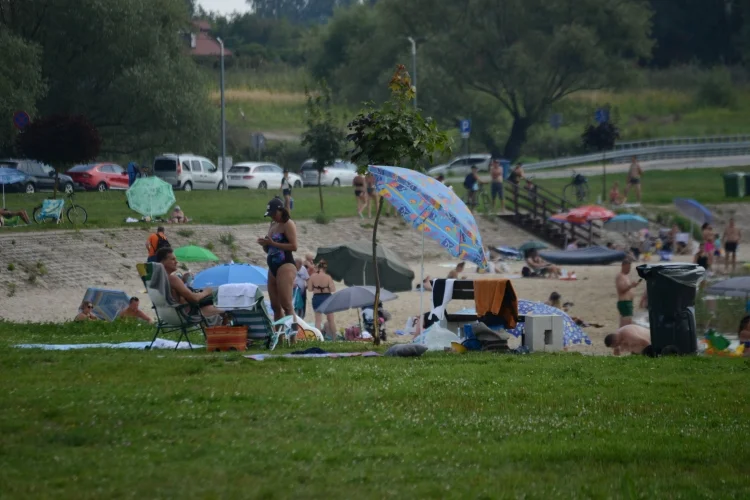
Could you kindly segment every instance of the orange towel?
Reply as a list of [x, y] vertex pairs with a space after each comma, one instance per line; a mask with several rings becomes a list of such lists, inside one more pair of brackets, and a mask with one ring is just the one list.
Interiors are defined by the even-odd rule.
[[489, 313], [502, 317], [506, 324], [507, 328], [515, 328], [518, 308], [517, 298], [510, 279], [495, 279], [491, 280], [474, 280], [474, 293], [476, 313], [479, 318]]

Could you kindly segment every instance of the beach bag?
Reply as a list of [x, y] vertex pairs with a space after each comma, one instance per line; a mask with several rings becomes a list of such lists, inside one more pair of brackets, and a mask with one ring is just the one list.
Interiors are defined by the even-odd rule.
[[532, 273], [531, 274], [531, 270], [528, 266], [524, 266], [522, 269], [522, 276], [526, 278], [530, 277]]

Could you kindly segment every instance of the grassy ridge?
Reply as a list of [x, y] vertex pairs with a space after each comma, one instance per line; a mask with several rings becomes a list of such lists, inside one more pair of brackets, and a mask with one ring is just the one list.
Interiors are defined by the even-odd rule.
[[[750, 402], [740, 393], [747, 380], [749, 365], [744, 360], [695, 358], [649, 359], [592, 358], [575, 355], [540, 355], [526, 356], [429, 354], [420, 359], [267, 360], [260, 363], [225, 354], [91, 350], [66, 353], [16, 350], [7, 345], [19, 341], [116, 341], [148, 338], [147, 332], [114, 331], [115, 326], [76, 333], [80, 325], [16, 325], [1, 323], [0, 380], [9, 390], [0, 393], [0, 478], [5, 496], [26, 498], [179, 497], [187, 498], [230, 497], [422, 498], [516, 497], [551, 498], [712, 497], [741, 497], [747, 495], [745, 465], [749, 457], [745, 439]], [[339, 351], [342, 344], [325, 346]]]
[[[740, 167], [677, 170], [653, 170], [644, 172], [642, 183], [643, 203], [652, 204], [672, 204], [675, 197], [697, 198], [701, 203], [721, 203], [743, 201], [743, 199], [725, 197], [723, 174], [729, 172], [750, 172], [750, 166]], [[562, 197], [564, 187], [571, 182], [570, 178], [558, 179], [535, 179], [534, 182]], [[597, 197], [602, 192], [602, 176], [598, 175], [588, 176], [589, 186], [589, 197], [588, 202], [595, 202]], [[606, 175], [607, 189], [611, 188], [613, 182], [618, 181], [622, 194], [627, 178], [626, 172]], [[635, 202], [635, 195], [632, 190], [629, 197], [630, 202]], [[532, 178], [534, 173], [529, 173]]]
[[[263, 216], [267, 201], [281, 192], [273, 190], [232, 190], [226, 191], [195, 191], [189, 192], [175, 191], [177, 203], [186, 214], [196, 223], [233, 225], [267, 221]], [[140, 215], [128, 209], [124, 191], [109, 191], [104, 193], [94, 192], [84, 192], [76, 195], [75, 201], [88, 211], [88, 223], [83, 227], [92, 228], [134, 226], [124, 222], [127, 217], [140, 218]], [[325, 211], [329, 217], [349, 217], [356, 216], [356, 202], [350, 187], [336, 188], [324, 188]], [[294, 206], [293, 216], [298, 219], [310, 219], [320, 212], [318, 187], [293, 190]], [[26, 209], [30, 217], [35, 206], [40, 205], [45, 198], [51, 197], [51, 193], [38, 193], [34, 195], [16, 194], [6, 195], [7, 206], [16, 209], [21, 208]], [[73, 229], [71, 225], [67, 222], [59, 227], [53, 224], [33, 224], [24, 228], [2, 228], [8, 230]]]
[[[231, 190], [226, 192], [210, 191], [176, 192], [177, 202], [189, 217], [197, 223], [232, 225], [261, 222], [266, 204], [271, 197], [280, 193], [273, 191], [249, 190]], [[675, 197], [697, 198], [703, 203], [721, 203], [742, 201], [738, 199], [724, 197], [722, 173], [737, 171], [750, 172], [750, 166], [719, 169], [694, 169], [675, 171], [647, 171], [643, 177], [643, 203], [670, 205]], [[110, 191], [105, 193], [91, 192], [76, 194], [76, 202], [86, 208], [89, 218], [85, 227], [94, 228], [132, 226], [124, 222], [126, 217], [137, 217], [136, 213], [127, 209], [124, 191]], [[356, 216], [356, 204], [350, 188], [329, 188], [324, 188], [325, 213], [330, 217], [336, 218]], [[310, 219], [320, 212], [319, 207], [318, 188], [313, 187], [294, 190], [295, 208], [292, 215], [297, 219]], [[14, 209], [23, 208], [31, 215], [33, 208], [49, 197], [49, 193], [38, 193], [34, 195], [18, 194], [6, 194], [7, 206]], [[561, 196], [565, 185], [570, 182], [570, 178], [534, 180], [541, 186]], [[589, 202], [594, 202], [601, 191], [601, 176], [588, 176], [590, 189]], [[69, 223], [58, 227], [50, 224], [40, 225], [33, 224], [24, 228], [4, 228], [5, 231], [17, 231], [47, 229], [73, 229]], [[607, 187], [611, 186], [617, 180], [623, 189], [627, 174], [607, 174]], [[456, 181], [457, 192], [464, 196], [466, 190]]]

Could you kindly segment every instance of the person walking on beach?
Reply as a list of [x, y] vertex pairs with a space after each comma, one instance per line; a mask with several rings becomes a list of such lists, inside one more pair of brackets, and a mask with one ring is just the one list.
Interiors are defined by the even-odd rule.
[[360, 218], [364, 218], [363, 213], [362, 213], [365, 207], [366, 201], [365, 177], [358, 173], [353, 180], [353, 184], [354, 192], [357, 202], [357, 212]]
[[621, 263], [621, 271], [616, 278], [616, 287], [618, 300], [617, 307], [620, 317], [620, 327], [632, 324], [634, 294], [633, 289], [637, 287], [641, 280], [633, 282], [629, 276], [631, 269], [631, 261], [626, 259]]
[[284, 202], [284, 208], [288, 211], [292, 211], [291, 203], [292, 189], [292, 185], [289, 179], [289, 170], [285, 168], [283, 171], [283, 175], [281, 183], [281, 189]]
[[368, 219], [372, 217], [372, 209], [374, 205], [377, 208], [378, 196], [376, 192], [375, 181], [374, 175], [370, 171], [365, 175], [366, 187], [366, 196], [365, 205], [368, 211]]
[[467, 198], [469, 209], [473, 212], [477, 205], [477, 193], [480, 188], [481, 182], [478, 176], [478, 168], [475, 166], [471, 166], [471, 172], [466, 177], [463, 184], [465, 189], [467, 190]]
[[503, 169], [498, 159], [493, 159], [490, 171], [491, 179], [491, 189], [492, 209], [495, 210], [496, 206], [496, 199], [499, 197], [501, 205], [501, 211], [505, 213], [505, 203], [503, 189]]
[[637, 157], [633, 156], [631, 162], [627, 178], [627, 183], [625, 187], [624, 194], [626, 200], [631, 187], [635, 189], [637, 202], [640, 204], [642, 195], [641, 186], [641, 178], [643, 174], [643, 170], [637, 160]]
[[741, 230], [735, 226], [734, 218], [730, 218], [727, 226], [723, 234], [722, 239], [724, 243], [725, 257], [725, 272], [728, 272], [731, 253], [732, 274], [734, 273], [736, 266], [736, 256], [737, 248], [741, 238]]
[[156, 253], [159, 249], [171, 247], [171, 246], [166, 237], [164, 226], [159, 226], [156, 233], [152, 233], [147, 240], [146, 246], [148, 253], [147, 262], [156, 262]]

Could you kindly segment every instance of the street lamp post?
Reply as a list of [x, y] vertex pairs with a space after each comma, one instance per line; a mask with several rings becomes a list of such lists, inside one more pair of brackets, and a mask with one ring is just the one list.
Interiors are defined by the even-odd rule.
[[407, 38], [411, 44], [412, 64], [413, 70], [412, 77], [412, 81], [415, 93], [413, 102], [415, 110], [417, 109], [417, 40], [410, 36]]
[[225, 112], [225, 94], [224, 71], [224, 43], [219, 37], [217, 40], [220, 45], [220, 77], [221, 123], [221, 152], [222, 174], [222, 185], [225, 190], [227, 186], [226, 173], [226, 135]]

